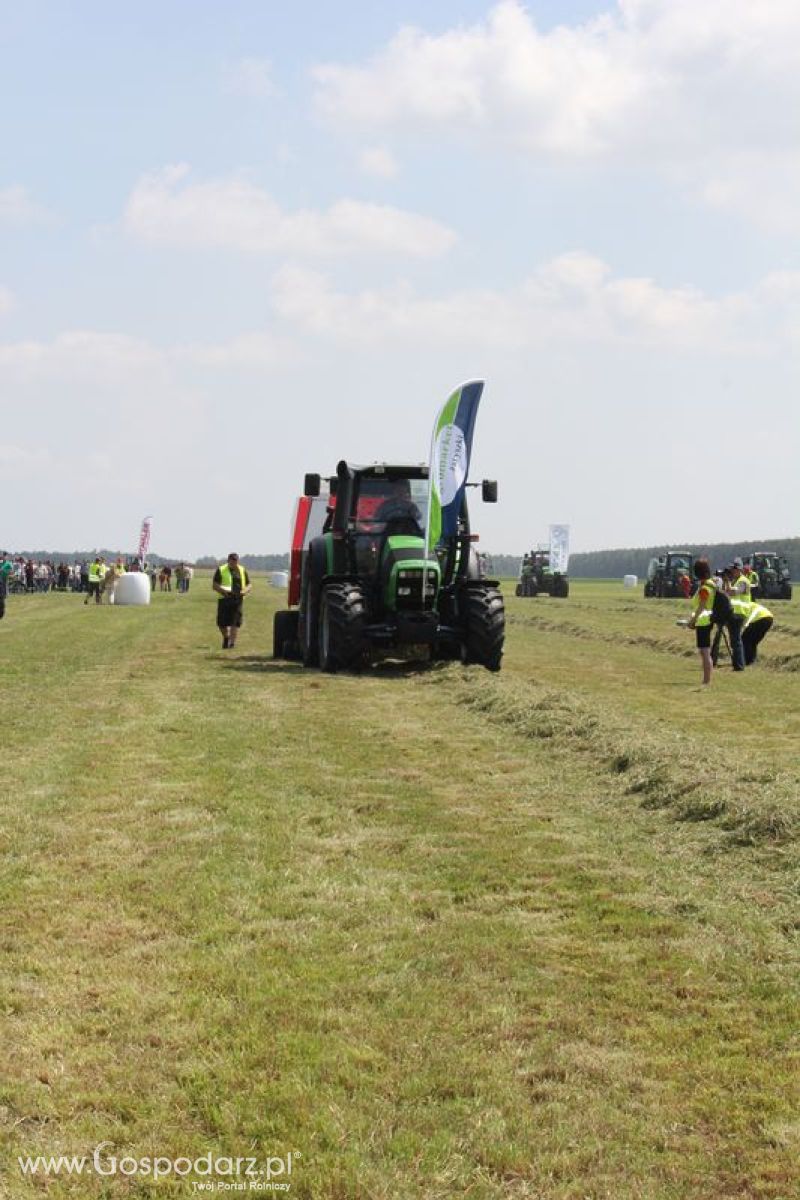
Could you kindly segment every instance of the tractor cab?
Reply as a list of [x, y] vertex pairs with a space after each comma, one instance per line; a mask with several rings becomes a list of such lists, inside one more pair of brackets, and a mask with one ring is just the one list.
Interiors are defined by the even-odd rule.
[[333, 491], [337, 499], [330, 524], [331, 539], [327, 546], [326, 568], [333, 573], [357, 577], [371, 593], [371, 608], [375, 614], [402, 611], [432, 611], [441, 578], [440, 560], [433, 548], [425, 558], [424, 543], [428, 504], [428, 465], [398, 466], [379, 464], [363, 467], [340, 462]]

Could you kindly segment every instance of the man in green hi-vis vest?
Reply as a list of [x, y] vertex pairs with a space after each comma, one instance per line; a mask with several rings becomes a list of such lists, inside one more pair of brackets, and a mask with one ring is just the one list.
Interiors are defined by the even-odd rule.
[[233, 649], [243, 618], [243, 599], [251, 590], [251, 583], [246, 569], [240, 565], [238, 554], [230, 552], [225, 563], [218, 566], [213, 577], [213, 588], [220, 596], [217, 613], [217, 625], [223, 637], [222, 649]]

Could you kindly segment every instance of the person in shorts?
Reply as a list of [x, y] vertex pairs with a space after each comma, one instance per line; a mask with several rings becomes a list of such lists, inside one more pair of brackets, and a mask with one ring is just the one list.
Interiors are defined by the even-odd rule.
[[243, 599], [252, 590], [248, 573], [244, 567], [240, 565], [238, 554], [230, 552], [225, 563], [218, 565], [213, 578], [213, 590], [219, 594], [217, 613], [217, 625], [223, 637], [222, 649], [233, 649], [243, 620]]
[[701, 682], [705, 685], [710, 684], [713, 668], [711, 652], [712, 610], [716, 588], [712, 578], [712, 574], [707, 560], [702, 558], [695, 561], [694, 572], [698, 585], [694, 599], [692, 615], [686, 624], [695, 630], [697, 647], [701, 658], [703, 677]]

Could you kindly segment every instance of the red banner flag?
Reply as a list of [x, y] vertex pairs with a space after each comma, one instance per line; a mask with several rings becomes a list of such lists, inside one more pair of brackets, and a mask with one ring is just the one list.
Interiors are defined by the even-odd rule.
[[150, 542], [152, 517], [148, 516], [143, 519], [139, 540], [138, 557], [141, 565], [143, 565]]

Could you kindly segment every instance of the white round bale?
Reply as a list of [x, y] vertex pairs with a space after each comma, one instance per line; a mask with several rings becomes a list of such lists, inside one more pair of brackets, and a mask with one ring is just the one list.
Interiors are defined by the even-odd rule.
[[269, 580], [271, 586], [278, 588], [286, 588], [288, 585], [288, 571], [274, 571], [270, 573]]
[[129, 572], [117, 579], [114, 595], [114, 605], [136, 605], [141, 606], [150, 604], [151, 596], [151, 584], [147, 575], [137, 572]]
[[635, 588], [638, 583], [638, 577], [634, 574], [626, 574], [623, 578], [623, 583], [625, 588]]

